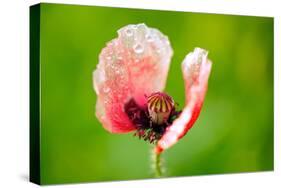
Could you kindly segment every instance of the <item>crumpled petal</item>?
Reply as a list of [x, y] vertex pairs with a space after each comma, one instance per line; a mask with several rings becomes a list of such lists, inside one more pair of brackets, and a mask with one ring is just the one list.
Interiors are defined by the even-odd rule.
[[157, 144], [156, 148], [156, 152], [159, 153], [175, 144], [180, 138], [184, 136], [193, 125], [197, 119], [199, 115], [205, 96], [207, 90], [208, 80], [211, 69], [211, 65], [212, 65], [211, 61], [207, 58], [208, 53], [205, 49], [195, 48], [194, 52], [189, 53], [185, 58], [182, 64], [182, 70], [185, 84], [186, 102], [185, 100], [186, 105], [183, 110], [180, 116], [174, 121], [172, 125], [167, 128], [164, 134]]
[[108, 131], [114, 133], [125, 133], [135, 129], [134, 125], [132, 124], [124, 111], [124, 106], [132, 97], [141, 107], [146, 105], [145, 95], [147, 96], [154, 92], [163, 90], [165, 86], [170, 62], [173, 52], [168, 38], [159, 31], [157, 29], [149, 28], [144, 24], [140, 24], [136, 25], [129, 25], [118, 30], [118, 38], [111, 40], [101, 52], [99, 58], [99, 62], [96, 69], [93, 73], [93, 78], [94, 88], [97, 94], [96, 115], [99, 120]]

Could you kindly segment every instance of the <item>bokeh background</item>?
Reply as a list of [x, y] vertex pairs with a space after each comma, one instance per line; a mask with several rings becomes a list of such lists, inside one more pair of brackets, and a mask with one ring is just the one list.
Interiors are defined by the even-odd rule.
[[98, 55], [107, 42], [117, 36], [116, 30], [128, 24], [144, 23], [151, 27], [157, 28], [170, 38], [174, 53], [167, 82], [166, 91], [182, 106], [184, 102], [184, 86], [181, 74], [180, 65], [186, 54], [198, 46], [207, 49], [209, 53], [209, 57], [213, 62], [213, 67], [209, 82], [209, 87], [203, 108], [198, 120], [186, 136], [170, 149], [166, 151], [163, 155], [168, 176], [179, 176], [264, 171], [273, 170], [273, 18], [208, 14], [179, 12], [100, 7], [51, 4], [41, 4], [41, 155], [41, 182], [45, 184], [136, 179], [151, 178], [150, 151], [151, 147], [148, 143], [141, 141], [129, 134], [120, 135], [107, 133], [102, 127], [95, 116], [95, 107], [96, 95], [92, 86], [92, 73], [98, 62]]

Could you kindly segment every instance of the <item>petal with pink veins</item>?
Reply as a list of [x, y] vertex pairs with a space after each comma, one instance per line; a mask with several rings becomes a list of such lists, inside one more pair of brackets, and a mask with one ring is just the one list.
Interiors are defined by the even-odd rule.
[[97, 95], [96, 112], [96, 116], [103, 125], [106, 130], [113, 133], [125, 133], [134, 130], [135, 126], [131, 122], [124, 110], [124, 105], [132, 98], [136, 101], [139, 106], [146, 106], [146, 101], [145, 96], [147, 96], [154, 92], [163, 90], [165, 86], [170, 62], [173, 52], [168, 38], [157, 29], [149, 28], [144, 24], [140, 24], [136, 25], [128, 25], [118, 30], [118, 37], [109, 42], [102, 50], [99, 56], [99, 62], [96, 69], [93, 73], [93, 77], [94, 89]]
[[212, 63], [207, 57], [208, 53], [205, 49], [195, 48], [195, 50], [187, 55], [182, 63], [182, 68], [183, 76], [185, 84], [185, 91], [186, 97], [185, 106], [180, 116], [175, 120], [171, 126], [167, 127], [166, 131], [162, 137], [158, 142], [156, 148], [156, 152], [159, 153], [175, 144], [178, 140], [184, 136], [193, 125], [197, 119], [200, 113], [204, 100], [207, 89], [208, 84], [208, 80], [211, 69]]

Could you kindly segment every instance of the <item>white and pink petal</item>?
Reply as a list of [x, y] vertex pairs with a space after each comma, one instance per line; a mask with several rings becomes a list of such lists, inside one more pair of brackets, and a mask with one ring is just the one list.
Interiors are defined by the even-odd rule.
[[139, 106], [146, 106], [146, 96], [150, 95], [151, 93], [163, 90], [165, 86], [170, 63], [173, 52], [168, 38], [159, 31], [157, 29], [149, 28], [144, 24], [139, 24], [137, 25], [128, 25], [118, 30], [118, 37], [109, 42], [102, 50], [99, 57], [99, 62], [96, 69], [93, 73], [93, 78], [94, 88], [97, 94], [96, 115], [99, 120], [103, 125], [105, 129], [113, 133], [125, 133], [134, 130], [135, 126], [131, 122], [124, 110], [124, 106], [130, 99], [134, 99]]
[[183, 137], [194, 124], [198, 117], [200, 113], [204, 100], [208, 85], [208, 81], [211, 69], [212, 63], [207, 57], [208, 53], [206, 50], [199, 48], [195, 48], [195, 50], [187, 55], [182, 63], [182, 69], [185, 86], [186, 104], [179, 117], [173, 122], [171, 126], [167, 127], [166, 131], [162, 137], [158, 142], [156, 148], [156, 152], [159, 153], [175, 144], [179, 139]]

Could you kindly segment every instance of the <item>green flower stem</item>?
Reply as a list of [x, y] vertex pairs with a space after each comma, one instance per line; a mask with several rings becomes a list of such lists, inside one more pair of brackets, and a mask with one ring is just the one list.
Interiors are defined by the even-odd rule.
[[162, 154], [155, 154], [156, 157], [155, 162], [155, 177], [161, 177], [162, 176], [161, 161], [161, 156], [160, 155]]
[[154, 148], [152, 148], [152, 163], [153, 163], [152, 165], [154, 173], [154, 175], [157, 179], [158, 178], [163, 176], [163, 166], [162, 161], [161, 154], [157, 154], [154, 150]]

